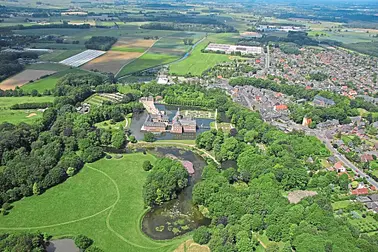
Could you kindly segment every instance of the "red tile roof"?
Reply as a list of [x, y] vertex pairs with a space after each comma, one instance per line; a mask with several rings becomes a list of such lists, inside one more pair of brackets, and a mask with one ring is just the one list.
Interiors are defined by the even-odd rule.
[[364, 195], [369, 193], [367, 192], [369, 192], [367, 188], [360, 188], [358, 189], [352, 190], [352, 194], [355, 195]]
[[276, 105], [275, 108], [277, 110], [287, 110], [288, 108], [288, 106], [284, 104], [280, 104], [282, 105]]

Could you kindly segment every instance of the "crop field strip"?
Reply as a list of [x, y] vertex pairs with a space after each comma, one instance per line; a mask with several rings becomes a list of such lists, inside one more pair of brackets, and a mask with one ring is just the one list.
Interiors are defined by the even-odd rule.
[[106, 53], [107, 52], [96, 50], [87, 50], [85, 51], [80, 53], [59, 62], [60, 63], [66, 65], [72, 66], [74, 67], [78, 67], [100, 56]]

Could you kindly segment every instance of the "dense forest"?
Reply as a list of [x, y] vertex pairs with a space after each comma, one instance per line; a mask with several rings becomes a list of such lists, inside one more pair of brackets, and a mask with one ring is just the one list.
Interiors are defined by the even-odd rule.
[[117, 38], [108, 36], [94, 36], [89, 39], [89, 40], [85, 42], [85, 45], [87, 49], [101, 50], [106, 51], [110, 49], [113, 44], [117, 42]]
[[[113, 144], [120, 148], [124, 142], [117, 135], [117, 131], [113, 136], [101, 129], [97, 129], [94, 124], [105, 120], [122, 121], [125, 115], [131, 112], [142, 111], [142, 104], [134, 102], [137, 97], [131, 96], [123, 103], [112, 105], [106, 105], [94, 108], [87, 114], [83, 115], [76, 112], [75, 105], [83, 101], [93, 93], [92, 89], [108, 81], [99, 75], [85, 73], [83, 74], [68, 74], [59, 80], [53, 93], [56, 97], [52, 106], [43, 113], [43, 118], [35, 124], [31, 125], [23, 123], [16, 126], [8, 123], [0, 124], [0, 160], [4, 169], [0, 176], [0, 205], [7, 204], [33, 194], [39, 194], [51, 187], [62, 182], [79, 171], [85, 162], [92, 162], [104, 156], [102, 147]], [[17, 106], [25, 106], [21, 104]]]

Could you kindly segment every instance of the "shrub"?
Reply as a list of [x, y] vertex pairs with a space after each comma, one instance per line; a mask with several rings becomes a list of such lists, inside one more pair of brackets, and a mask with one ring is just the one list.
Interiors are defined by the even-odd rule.
[[153, 167], [150, 161], [146, 160], [147, 161], [144, 161], [143, 165], [143, 169], [146, 171], [150, 171]]
[[79, 235], [77, 236], [76, 236], [74, 241], [75, 241], [76, 246], [81, 249], [86, 249], [92, 245], [93, 241], [93, 240], [83, 235]]
[[206, 244], [210, 241], [211, 235], [211, 234], [206, 227], [202, 226], [195, 230], [195, 231], [193, 235], [193, 240], [197, 243], [202, 244]]

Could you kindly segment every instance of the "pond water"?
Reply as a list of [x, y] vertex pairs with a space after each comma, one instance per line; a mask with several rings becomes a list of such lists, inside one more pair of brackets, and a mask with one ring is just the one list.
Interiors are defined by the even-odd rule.
[[[205, 131], [209, 130], [210, 124], [215, 119], [196, 118], [198, 128], [196, 133], [191, 133], [175, 134], [167, 133], [157, 134], [156, 137], [158, 139], [167, 140], [178, 139], [182, 140], [183, 139], [189, 139], [191, 140], [196, 138], [196, 135]], [[131, 126], [130, 125], [131, 134], [134, 135], [137, 140], [143, 140], [145, 132], [141, 132], [141, 128], [146, 119], [147, 115], [148, 115], [146, 111], [138, 114], [135, 113], [133, 116]], [[196, 107], [178, 106], [158, 104], [155, 104], [157, 108], [161, 111], [165, 111], [170, 120], [174, 117], [178, 109], [183, 110], [202, 110]]]
[[206, 164], [205, 160], [200, 156], [191, 151], [170, 147], [158, 147], [154, 149], [149, 149], [149, 152], [159, 157], [163, 157], [169, 154], [174, 156], [182, 160], [186, 160], [192, 162], [195, 170], [195, 173], [189, 178], [189, 186], [184, 189], [178, 196], [178, 198], [174, 199], [159, 206], [153, 207], [144, 217], [142, 223], [142, 229], [150, 238], [161, 240], [174, 238], [176, 236], [184, 234], [202, 225], [206, 225], [210, 224], [210, 220], [204, 217], [192, 203], [192, 191], [194, 184], [201, 180], [201, 176], [203, 169]]

